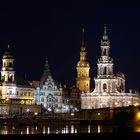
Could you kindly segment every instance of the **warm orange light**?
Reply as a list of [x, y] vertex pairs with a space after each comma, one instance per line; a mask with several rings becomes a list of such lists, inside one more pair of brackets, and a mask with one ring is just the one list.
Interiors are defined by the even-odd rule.
[[139, 118], [140, 120], [140, 111], [138, 112], [137, 113], [137, 118]]
[[135, 103], [134, 106], [138, 106], [139, 104], [140, 103]]
[[139, 110], [136, 114], [135, 118], [133, 119], [137, 122], [139, 122], [140, 120], [140, 112]]
[[72, 116], [76, 115], [72, 112], [71, 115]]

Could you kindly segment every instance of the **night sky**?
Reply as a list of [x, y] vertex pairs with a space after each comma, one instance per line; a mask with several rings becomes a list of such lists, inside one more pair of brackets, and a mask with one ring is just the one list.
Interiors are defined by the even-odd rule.
[[[110, 55], [114, 61], [114, 74], [119, 71], [124, 73], [126, 78], [126, 89], [134, 89], [140, 91], [140, 42], [140, 5], [136, 3], [124, 2], [124, 3], [116, 1], [111, 2], [95, 0], [88, 2], [87, 0], [83, 1], [57, 1], [28, 1], [20, 1], [9, 0], [9, 2], [0, 3], [0, 60], [2, 55], [8, 44], [10, 44], [15, 58], [15, 64], [16, 72], [26, 76], [30, 80], [39, 80], [43, 72], [46, 56], [48, 59], [51, 73], [54, 79], [60, 83], [68, 85], [75, 85], [76, 71], [76, 65], [79, 59], [79, 54], [81, 45], [82, 33], [82, 28], [85, 27], [85, 45], [87, 49], [87, 59], [90, 63], [91, 69], [90, 68], [91, 86], [94, 87], [94, 77], [96, 76], [97, 60], [100, 56], [100, 41], [103, 34], [103, 27], [105, 23], [107, 26], [107, 33], [109, 37], [111, 45]], [[1, 68], [1, 61], [0, 66]]]

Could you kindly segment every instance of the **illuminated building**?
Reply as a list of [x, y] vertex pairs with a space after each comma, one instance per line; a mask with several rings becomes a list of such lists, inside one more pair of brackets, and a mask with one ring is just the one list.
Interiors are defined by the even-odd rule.
[[41, 79], [42, 80], [41, 83], [40, 87], [37, 87], [36, 90], [35, 98], [36, 104], [40, 105], [42, 104], [44, 108], [45, 108], [49, 111], [60, 112], [62, 107], [62, 88], [60, 84], [59, 85], [55, 83], [51, 75], [49, 67], [48, 61], [46, 58], [45, 69], [43, 75]]
[[[90, 66], [88, 62], [86, 60], [86, 49], [84, 45], [84, 41], [82, 38], [82, 43], [80, 55], [80, 61], [78, 61], [77, 66], [77, 75], [76, 82], [76, 86], [80, 91], [85, 92], [89, 91], [90, 89], [90, 81], [89, 72]], [[84, 34], [84, 29], [83, 32]]]
[[104, 34], [101, 40], [101, 55], [97, 65], [98, 68], [97, 73], [97, 77], [94, 79], [95, 83], [95, 89], [91, 92], [89, 92], [81, 94], [81, 108], [84, 109], [104, 108], [106, 108], [123, 107], [133, 105], [139, 105], [140, 101], [138, 94], [130, 92], [131, 93], [126, 93], [125, 90], [125, 79], [124, 74], [120, 73], [119, 73], [115, 75], [113, 73], [113, 60], [109, 55], [110, 47], [110, 43], [108, 37], [106, 33], [106, 27], [104, 27]]
[[27, 111], [27, 109], [30, 111], [32, 111], [36, 108], [32, 106], [30, 106], [34, 104], [34, 88], [23, 78], [18, 76], [14, 68], [14, 60], [15, 60], [11, 51], [11, 49], [9, 45], [6, 51], [4, 52], [2, 62], [1, 75], [0, 92], [0, 114], [19, 113], [23, 113]]

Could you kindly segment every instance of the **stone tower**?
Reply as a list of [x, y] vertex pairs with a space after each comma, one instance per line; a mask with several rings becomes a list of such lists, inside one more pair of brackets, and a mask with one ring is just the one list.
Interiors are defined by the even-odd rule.
[[96, 92], [100, 94], [104, 94], [103, 93], [107, 94], [116, 92], [116, 84], [117, 80], [114, 76], [113, 71], [113, 60], [114, 59], [110, 58], [109, 54], [110, 48], [110, 43], [108, 37], [106, 33], [106, 26], [104, 26], [104, 32], [103, 36], [101, 40], [101, 55], [99, 59], [98, 58], [98, 62], [97, 67], [98, 67], [97, 74], [97, 78], [93, 79], [95, 80], [95, 88], [94, 92]]
[[[85, 92], [89, 91], [90, 89], [90, 79], [89, 74], [90, 66], [88, 62], [86, 60], [86, 54], [87, 54], [84, 42], [84, 36], [82, 39], [82, 42], [80, 54], [80, 60], [78, 61], [76, 69], [77, 69], [77, 74], [76, 83], [76, 87], [79, 88], [80, 91]], [[84, 35], [84, 28], [82, 31]]]
[[14, 65], [13, 64], [14, 60], [13, 56], [11, 52], [10, 46], [8, 44], [7, 50], [4, 52], [2, 61], [1, 76], [1, 80], [7, 83], [10, 82], [14, 82], [15, 80], [15, 74]]

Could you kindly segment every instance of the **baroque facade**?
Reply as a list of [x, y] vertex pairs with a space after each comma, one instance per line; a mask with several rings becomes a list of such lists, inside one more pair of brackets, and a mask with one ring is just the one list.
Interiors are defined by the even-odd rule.
[[59, 85], [55, 83], [51, 75], [49, 67], [48, 61], [46, 58], [45, 69], [43, 75], [41, 78], [40, 86], [36, 88], [35, 96], [35, 100], [36, 104], [41, 105], [49, 111], [60, 112], [62, 108], [62, 92], [63, 92], [62, 88], [60, 84]]
[[34, 88], [23, 78], [17, 75], [14, 66], [14, 60], [15, 60], [11, 51], [11, 49], [9, 45], [6, 51], [4, 52], [2, 62], [1, 74], [0, 89], [0, 114], [6, 114], [4, 115], [11, 113], [21, 113], [33, 111], [34, 112], [35, 107], [34, 107], [30, 105], [34, 105]]
[[84, 109], [88, 109], [105, 108], [124, 107], [132, 105], [139, 105], [140, 101], [139, 95], [135, 93], [129, 92], [131, 93], [126, 93], [125, 90], [125, 79], [124, 74], [120, 73], [114, 75], [113, 70], [113, 59], [109, 56], [110, 48], [110, 44], [109, 39], [106, 33], [106, 25], [104, 28], [104, 34], [101, 40], [101, 55], [99, 59], [98, 60], [97, 66], [98, 70], [97, 71], [97, 77], [94, 79], [95, 83], [95, 88], [92, 92], [82, 93], [81, 96], [81, 108]]

